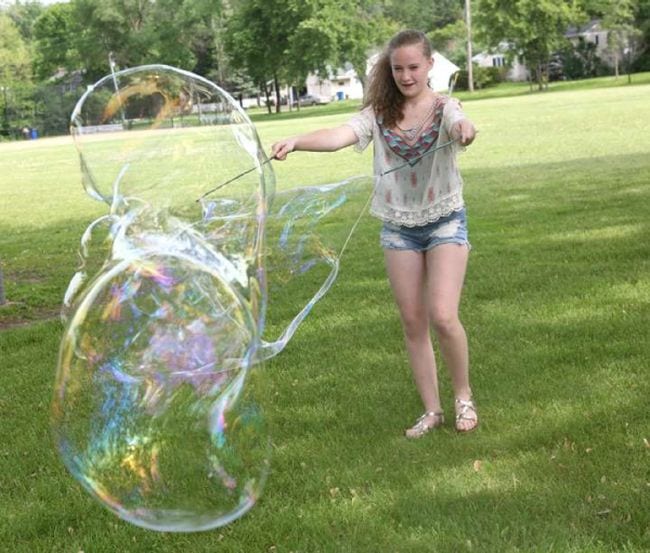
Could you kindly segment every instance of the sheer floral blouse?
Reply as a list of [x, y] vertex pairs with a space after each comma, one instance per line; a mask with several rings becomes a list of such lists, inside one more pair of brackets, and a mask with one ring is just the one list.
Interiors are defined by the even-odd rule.
[[[425, 225], [464, 207], [462, 191], [463, 183], [457, 166], [456, 157], [459, 147], [457, 142], [416, 160], [422, 154], [430, 149], [449, 141], [452, 125], [465, 118], [457, 100], [442, 95], [436, 97], [432, 121], [423, 129], [415, 142], [407, 142], [397, 133], [383, 126], [380, 118], [376, 118], [371, 106], [364, 109], [347, 122], [359, 139], [354, 149], [362, 152], [372, 140], [374, 144], [374, 156], [373, 169], [378, 178], [370, 210], [373, 215], [385, 221], [409, 227]], [[385, 173], [401, 165], [405, 166], [393, 172]]]

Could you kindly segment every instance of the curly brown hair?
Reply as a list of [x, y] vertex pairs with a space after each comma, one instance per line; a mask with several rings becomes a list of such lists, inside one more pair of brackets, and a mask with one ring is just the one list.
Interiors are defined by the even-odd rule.
[[411, 29], [399, 32], [392, 37], [374, 65], [369, 74], [367, 91], [365, 95], [363, 107], [371, 106], [377, 116], [382, 115], [384, 126], [393, 127], [403, 116], [403, 108], [406, 99], [399, 90], [393, 78], [390, 57], [395, 50], [400, 47], [421, 44], [425, 58], [432, 58], [432, 47], [430, 41], [423, 32]]

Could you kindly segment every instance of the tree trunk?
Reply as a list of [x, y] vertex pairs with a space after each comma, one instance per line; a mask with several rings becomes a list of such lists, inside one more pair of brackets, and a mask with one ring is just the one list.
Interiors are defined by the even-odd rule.
[[280, 113], [281, 111], [281, 93], [278, 79], [277, 75], [274, 75], [274, 85], [276, 100], [276, 113]]
[[270, 114], [272, 113], [271, 106], [270, 97], [268, 87], [266, 83], [262, 83], [264, 84], [260, 87], [262, 88], [263, 86], [263, 90], [265, 97], [265, 102], [267, 109], [268, 113]]

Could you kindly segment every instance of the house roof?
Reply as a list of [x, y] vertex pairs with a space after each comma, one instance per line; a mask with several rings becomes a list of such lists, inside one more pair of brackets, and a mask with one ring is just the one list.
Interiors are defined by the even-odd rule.
[[601, 31], [601, 19], [593, 19], [585, 24], [579, 27], [573, 26], [568, 27], [566, 32], [564, 36], [568, 38], [577, 37], [582, 36], [588, 33]]

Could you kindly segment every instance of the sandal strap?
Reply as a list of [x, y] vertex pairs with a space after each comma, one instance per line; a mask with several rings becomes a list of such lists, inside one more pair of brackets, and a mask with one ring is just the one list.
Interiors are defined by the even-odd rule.
[[433, 417], [437, 418], [443, 416], [444, 412], [442, 411], [437, 412], [433, 411], [428, 411], [430, 412], [426, 412], [417, 419], [418, 422], [428, 417]]
[[[455, 399], [456, 404], [462, 406], [459, 412], [456, 416], [456, 421], [464, 420], [468, 420], [473, 421], [477, 420], [478, 415], [475, 403], [474, 403], [473, 399], [465, 400], [458, 398]], [[474, 415], [473, 417], [467, 416], [468, 411], [472, 411]]]
[[[438, 412], [432, 411], [428, 411], [423, 414], [418, 418], [413, 426], [409, 430], [411, 431], [418, 437], [423, 435], [432, 429], [438, 426], [441, 424], [440, 419], [442, 419], [444, 414], [442, 411]], [[427, 426], [424, 421], [428, 417], [433, 417], [434, 419], [433, 424]]]

